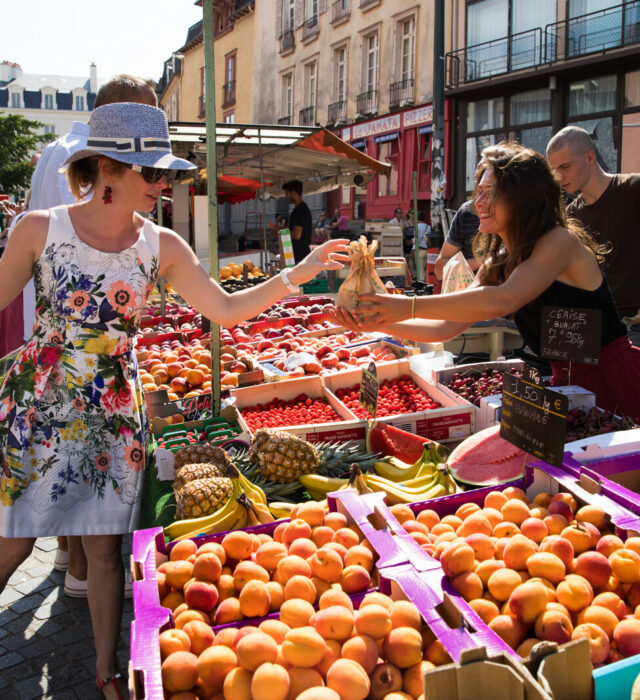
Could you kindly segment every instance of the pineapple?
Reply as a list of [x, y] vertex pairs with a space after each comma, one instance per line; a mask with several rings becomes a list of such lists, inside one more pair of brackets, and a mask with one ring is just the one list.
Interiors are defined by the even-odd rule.
[[249, 458], [256, 466], [261, 475], [271, 481], [279, 483], [289, 483], [297, 480], [300, 475], [315, 472], [319, 465], [318, 455], [314, 447], [306, 441], [285, 432], [260, 429], [255, 434], [249, 452]]
[[176, 470], [180, 467], [186, 464], [201, 464], [206, 462], [222, 466], [228, 466], [230, 463], [226, 451], [218, 446], [213, 446], [209, 444], [195, 444], [180, 448], [175, 454], [175, 466]]
[[203, 463], [191, 463], [185, 464], [176, 469], [174, 476], [174, 480], [173, 487], [175, 491], [179, 490], [187, 483], [199, 479], [226, 476], [226, 468], [207, 462]]
[[176, 515], [178, 519], [188, 519], [201, 517], [212, 514], [224, 505], [232, 495], [233, 486], [232, 479], [224, 476], [195, 479], [184, 484], [180, 489], [175, 492], [177, 511]]

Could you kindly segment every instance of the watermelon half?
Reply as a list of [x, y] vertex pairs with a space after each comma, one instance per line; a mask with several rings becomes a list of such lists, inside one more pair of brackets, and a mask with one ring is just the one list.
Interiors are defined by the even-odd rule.
[[418, 461], [422, 456], [425, 443], [431, 443], [431, 440], [400, 429], [388, 424], [378, 423], [368, 429], [366, 439], [367, 450], [372, 453], [378, 453], [388, 456], [393, 456], [405, 463], [411, 465]]
[[525, 461], [531, 456], [499, 436], [500, 424], [481, 431], [467, 438], [453, 450], [448, 460], [448, 467], [451, 474], [457, 481], [476, 486], [484, 486], [502, 483], [523, 477]]

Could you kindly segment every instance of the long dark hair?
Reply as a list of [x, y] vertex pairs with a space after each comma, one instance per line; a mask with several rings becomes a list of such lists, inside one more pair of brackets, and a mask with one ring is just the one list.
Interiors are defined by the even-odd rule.
[[484, 171], [491, 165], [496, 177], [496, 198], [501, 198], [508, 209], [508, 223], [507, 232], [510, 250], [507, 250], [499, 235], [492, 233], [479, 233], [474, 240], [473, 246], [474, 254], [485, 261], [481, 273], [482, 283], [492, 285], [500, 284], [506, 280], [515, 267], [530, 256], [537, 241], [543, 236], [557, 226], [565, 227], [580, 238], [583, 243], [593, 251], [598, 261], [602, 262], [607, 247], [596, 243], [578, 221], [567, 218], [560, 185], [544, 156], [534, 150], [505, 143], [489, 147], [483, 154], [482, 163], [477, 174], [474, 201], [477, 196], [477, 186]]

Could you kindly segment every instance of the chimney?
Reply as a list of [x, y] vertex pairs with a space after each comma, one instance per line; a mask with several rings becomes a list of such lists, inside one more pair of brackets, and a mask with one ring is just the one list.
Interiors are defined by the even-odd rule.
[[6, 83], [15, 79], [19, 78], [23, 72], [20, 65], [16, 63], [5, 60], [0, 63], [0, 82]]
[[89, 92], [96, 94], [98, 89], [97, 70], [96, 65], [93, 61], [90, 67], [90, 81]]

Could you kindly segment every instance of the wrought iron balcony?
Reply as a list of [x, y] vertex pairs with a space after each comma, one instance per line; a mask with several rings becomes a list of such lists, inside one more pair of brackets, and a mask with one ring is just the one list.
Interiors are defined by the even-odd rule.
[[378, 110], [378, 89], [372, 89], [358, 95], [356, 101], [358, 114], [363, 115], [375, 114]]
[[313, 15], [312, 17], [308, 18], [305, 22], [303, 26], [303, 31], [302, 36], [303, 40], [304, 40], [314, 35], [319, 33], [319, 24], [317, 15]]
[[346, 120], [346, 100], [340, 100], [335, 102], [328, 105], [328, 124], [335, 124], [343, 122]]
[[279, 118], [276, 122], [280, 125], [291, 125], [292, 121], [292, 119], [290, 115], [286, 116], [284, 116]]
[[223, 85], [223, 100], [222, 107], [231, 106], [229, 105], [235, 104], [236, 98], [235, 90], [236, 82], [235, 80]]
[[299, 125], [304, 126], [311, 126], [315, 125], [315, 106], [313, 105], [302, 109], [299, 113]]
[[640, 0], [635, 0], [620, 5], [563, 20], [526, 31], [450, 52], [446, 56], [446, 84], [447, 88], [527, 68], [532, 68], [549, 63], [568, 60], [634, 44], [640, 43]]
[[390, 84], [390, 107], [397, 107], [415, 103], [415, 95], [414, 78], [408, 78], [400, 81]]
[[332, 23], [336, 22], [350, 15], [350, 0], [336, 0], [332, 6]]
[[295, 49], [295, 34], [294, 30], [288, 29], [282, 32], [280, 39], [280, 53], [284, 53]]

